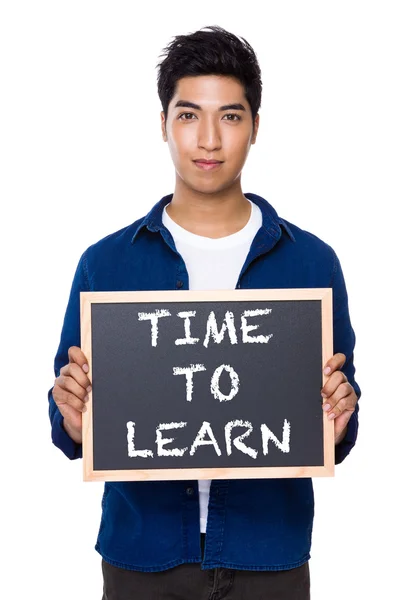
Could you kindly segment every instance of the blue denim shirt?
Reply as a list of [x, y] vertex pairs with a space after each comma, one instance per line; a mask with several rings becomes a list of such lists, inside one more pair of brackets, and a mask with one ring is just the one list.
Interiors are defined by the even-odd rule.
[[[283, 570], [299, 566], [309, 560], [314, 510], [314, 498], [311, 478], [279, 478], [275, 479], [213, 480], [211, 485], [204, 557], [201, 553], [198, 481], [124, 482], [105, 482], [102, 502], [102, 514], [96, 549], [108, 563], [131, 570], [161, 571], [183, 563], [202, 563], [202, 569], [218, 567], [253, 570]], [[68, 361], [68, 350], [71, 345], [80, 346], [80, 291], [171, 290], [188, 288], [188, 277], [184, 261], [176, 249], [171, 235], [162, 222], [162, 210], [174, 195], [170, 194], [161, 199], [146, 216], [90, 246], [80, 258], [73, 282], [54, 365], [55, 376]], [[354, 378], [355, 370], [353, 360], [355, 337], [349, 317], [347, 293], [340, 263], [333, 249], [315, 236], [280, 218], [272, 206], [259, 195], [247, 192], [246, 196], [262, 209], [263, 222], [254, 239], [238, 280], [236, 288], [280, 288], [331, 287], [333, 291], [333, 319], [334, 353], [343, 352], [347, 358], [343, 370], [359, 398], [361, 391]], [[53, 443], [71, 459], [82, 457], [82, 447], [72, 441], [63, 428], [63, 419], [53, 399], [51, 389], [48, 394]], [[358, 427], [358, 406], [349, 421], [346, 438], [336, 446], [336, 464], [343, 461], [355, 444]]]

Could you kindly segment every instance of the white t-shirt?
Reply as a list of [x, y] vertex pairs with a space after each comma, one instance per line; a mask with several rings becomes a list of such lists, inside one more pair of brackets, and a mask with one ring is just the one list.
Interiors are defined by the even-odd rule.
[[[250, 217], [246, 225], [236, 233], [220, 238], [215, 239], [201, 236], [191, 233], [174, 222], [167, 213], [165, 207], [163, 212], [162, 221], [173, 237], [176, 248], [184, 260], [189, 278], [189, 290], [208, 290], [235, 289], [242, 268], [247, 256], [254, 237], [262, 224], [262, 213], [258, 206], [248, 199], [252, 208]], [[199, 480], [200, 526], [201, 533], [206, 531], [211, 480]]]

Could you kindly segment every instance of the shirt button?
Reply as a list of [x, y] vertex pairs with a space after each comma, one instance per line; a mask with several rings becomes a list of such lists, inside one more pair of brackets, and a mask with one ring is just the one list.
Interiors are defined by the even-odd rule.
[[176, 285], [177, 288], [182, 288], [184, 284], [183, 281], [179, 280], [177, 280]]
[[186, 487], [186, 493], [188, 496], [192, 496], [194, 493], [194, 489], [192, 487], [188, 487], [187, 489]]

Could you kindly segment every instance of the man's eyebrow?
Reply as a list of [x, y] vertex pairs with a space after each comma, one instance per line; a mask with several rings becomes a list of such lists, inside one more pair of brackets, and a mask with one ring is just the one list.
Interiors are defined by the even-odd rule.
[[[184, 100], [178, 100], [173, 108], [179, 107], [192, 108], [196, 110], [202, 110], [201, 106], [192, 102]], [[237, 110], [246, 111], [246, 108], [240, 103], [231, 103], [233, 104], [224, 105], [219, 108], [219, 111], [233, 110]]]

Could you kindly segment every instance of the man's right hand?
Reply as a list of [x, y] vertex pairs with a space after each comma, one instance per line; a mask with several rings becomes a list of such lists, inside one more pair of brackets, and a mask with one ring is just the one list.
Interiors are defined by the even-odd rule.
[[85, 403], [89, 398], [88, 394], [91, 390], [91, 382], [86, 374], [89, 369], [85, 356], [79, 347], [73, 346], [68, 349], [69, 363], [64, 366], [60, 369], [60, 375], [56, 378], [52, 393], [55, 402], [60, 412], [64, 418], [63, 425], [69, 436], [77, 443], [82, 443], [82, 413], [86, 410]]

